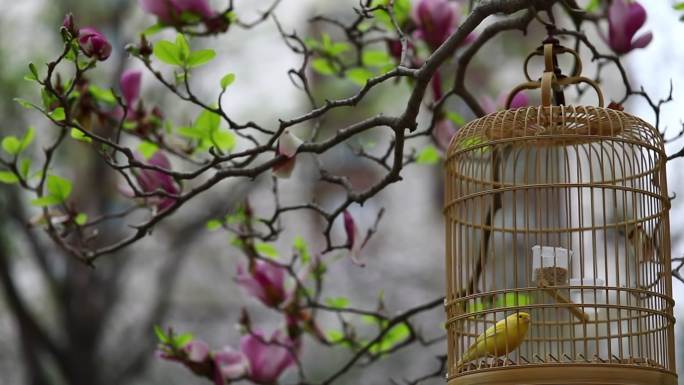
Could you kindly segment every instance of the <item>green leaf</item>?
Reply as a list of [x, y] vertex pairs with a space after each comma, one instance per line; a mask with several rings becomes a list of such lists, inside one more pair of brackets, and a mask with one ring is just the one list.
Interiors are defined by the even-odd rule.
[[345, 297], [330, 297], [332, 298], [327, 298], [325, 299], [325, 303], [329, 306], [337, 309], [346, 308], [349, 304], [349, 299]]
[[327, 272], [328, 271], [327, 266], [324, 262], [319, 259], [317, 259], [313, 265], [313, 269], [312, 272], [311, 272], [315, 279], [321, 279]]
[[321, 37], [321, 41], [323, 49], [326, 50], [330, 49], [333, 43], [332, 44], [332, 40], [329, 34], [327, 33], [322, 33]]
[[3, 149], [10, 155], [17, 155], [27, 148], [32, 142], [35, 136], [35, 130], [33, 127], [29, 127], [27, 131], [21, 140], [13, 136], [9, 136], [3, 139], [2, 144]]
[[[66, 60], [74, 62], [78, 56], [79, 52], [78, 45], [76, 45], [72, 44], [65, 57]], [[76, 41], [77, 43], [77, 39], [73, 39]]]
[[74, 219], [74, 222], [80, 226], [82, 226], [87, 223], [88, 218], [87, 214], [83, 213], [79, 213]]
[[238, 237], [233, 237], [230, 242], [231, 245], [235, 247], [242, 248], [244, 244], [244, 242]]
[[21, 149], [20, 150], [21, 144], [21, 143], [19, 139], [14, 136], [6, 136], [2, 141], [2, 147], [5, 151], [6, 152], [11, 155], [16, 155], [20, 153]]
[[176, 84], [180, 84], [183, 83], [186, 77], [186, 73], [184, 72], [174, 72]]
[[179, 58], [180, 58], [182, 62], [187, 62], [185, 61], [189, 58], [190, 52], [190, 48], [187, 40], [183, 34], [179, 32], [176, 36], [176, 42], [175, 44], [178, 49]]
[[673, 8], [676, 10], [680, 11], [684, 10], [684, 2], [680, 2], [675, 4], [674, 4]]
[[30, 102], [29, 101], [22, 98], [14, 98], [13, 100], [23, 107], [29, 109], [35, 108], [35, 106]]
[[157, 23], [145, 29], [142, 33], [144, 35], [148, 38], [162, 31], [165, 27], [166, 26], [160, 23]]
[[349, 50], [351, 46], [347, 43], [343, 42], [338, 42], [333, 44], [327, 48], [327, 53], [332, 56], [338, 56], [343, 53]]
[[409, 337], [410, 333], [410, 329], [408, 327], [404, 322], [395, 326], [388, 330], [382, 340], [375, 344], [370, 347], [369, 351], [374, 354], [381, 354], [389, 350]]
[[138, 126], [138, 123], [133, 121], [125, 121], [123, 124], [123, 129], [126, 130], [132, 130]]
[[0, 183], [9, 184], [13, 184], [18, 182], [19, 180], [18, 176], [13, 173], [14, 172], [8, 171], [0, 171]]
[[[466, 149], [470, 149], [468, 148], [479, 146], [485, 142], [479, 137], [468, 137], [470, 138], [465, 138], [461, 140], [458, 144], [459, 148]], [[485, 152], [489, 150], [489, 148], [487, 147], [480, 147], [479, 150], [481, 152]]]
[[170, 343], [169, 338], [161, 327], [155, 324], [154, 328], [154, 332], [160, 343]]
[[246, 214], [244, 206], [240, 205], [235, 211], [235, 213], [229, 214], [226, 217], [226, 223], [230, 225], [245, 223], [247, 219], [247, 214]]
[[148, 141], [144, 141], [139, 144], [137, 148], [138, 152], [140, 152], [146, 160], [151, 158], [158, 150], [158, 146], [154, 143]]
[[21, 177], [25, 179], [28, 178], [29, 172], [30, 172], [30, 168], [32, 161], [30, 158], [25, 158], [25, 159], [20, 160], [18, 169], [21, 176]]
[[58, 198], [54, 196], [50, 195], [35, 199], [31, 201], [31, 205], [40, 207], [49, 206], [50, 206], [62, 203], [62, 201]]
[[361, 319], [364, 323], [372, 325], [380, 324], [382, 323], [382, 319], [379, 318], [374, 316], [369, 315], [365, 315], [361, 317]]
[[177, 336], [174, 336], [173, 343], [173, 344], [176, 349], [180, 349], [184, 347], [186, 345], [193, 340], [194, 336], [190, 333], [184, 333]]
[[106, 89], [93, 85], [89, 86], [89, 91], [92, 96], [99, 101], [107, 104], [114, 105], [117, 103], [116, 98], [114, 94], [111, 89]]
[[209, 220], [206, 224], [206, 228], [211, 231], [217, 230], [217, 229], [221, 228], [223, 224], [220, 220], [216, 219], [211, 219], [213, 220]]
[[278, 252], [277, 250], [272, 244], [260, 242], [255, 244], [255, 248], [258, 253], [265, 256], [270, 258], [275, 259], [278, 257]]
[[36, 80], [40, 79], [39, 78], [38, 72], [35, 66], [31, 61], [28, 66], [30, 71], [33, 76], [34, 79]]
[[72, 128], [70, 132], [70, 135], [73, 139], [87, 143], [91, 143], [92, 142], [92, 138], [88, 137], [84, 132], [76, 128]]
[[28, 68], [29, 66], [29, 73], [24, 76], [25, 80], [38, 82], [39, 80], [38, 74], [35, 66], [33, 63], [29, 63]]
[[193, 127], [197, 130], [206, 133], [207, 138], [211, 132], [217, 130], [220, 125], [221, 119], [220, 115], [213, 112], [205, 109], [200, 114], [196, 119]]
[[235, 22], [238, 18], [235, 12], [234, 11], [231, 11], [227, 12], [223, 15], [224, 19], [230, 23], [231, 24]]
[[388, 64], [393, 64], [393, 60], [388, 54], [387, 52], [378, 50], [367, 50], [363, 52], [362, 59], [363, 64], [367, 66], [374, 66], [378, 67], [387, 65]]
[[441, 157], [439, 151], [435, 147], [431, 146], [427, 146], [421, 150], [416, 160], [417, 164], [430, 165], [434, 165], [439, 161]]
[[310, 255], [308, 251], [308, 247], [306, 242], [302, 236], [297, 236], [294, 240], [294, 248], [299, 255], [299, 256], [302, 260], [303, 263], [308, 263], [310, 260]]
[[182, 66], [184, 64], [184, 60], [181, 57], [181, 52], [180, 48], [173, 43], [169, 41], [165, 40], [161, 40], [154, 45], [153, 49], [153, 53], [156, 58], [161, 61], [167, 64], [178, 66]]
[[598, 10], [600, 6], [600, 0], [590, 0], [590, 2], [586, 5], [585, 10], [588, 12], [594, 12]]
[[327, 331], [326, 332], [326, 337], [329, 342], [333, 344], [337, 344], [345, 342], [349, 343], [347, 342], [349, 341], [345, 341], [345, 336], [343, 332], [339, 330], [332, 329]]
[[322, 58], [317, 58], [312, 61], [312, 68], [317, 72], [323, 75], [333, 75], [337, 73], [335, 66], [331, 62], [326, 59]]
[[[393, 10], [395, 19], [400, 27], [407, 22], [409, 18], [411, 9], [411, 4], [410, 0], [395, 0]], [[386, 26], [389, 30], [394, 30], [394, 26], [387, 12], [381, 9], [377, 9], [374, 13], [375, 18]], [[372, 3], [372, 7], [380, 5], [389, 6], [391, 0], [377, 0]]]
[[72, 190], [72, 183], [67, 179], [54, 175], [49, 175], [47, 178], [47, 190], [50, 196], [52, 196], [58, 199], [60, 203], [65, 201], [70, 195]]
[[370, 70], [363, 68], [359, 67], [357, 68], [353, 68], [346, 71], [346, 77], [353, 82], [358, 85], [363, 86], [367, 83], [368, 79], [372, 78], [374, 75]]
[[202, 139], [206, 137], [205, 133], [196, 129], [193, 127], [178, 127], [177, 132], [180, 135], [187, 138], [196, 139]]
[[465, 120], [460, 114], [453, 112], [446, 112], [447, 118], [452, 121], [455, 125], [461, 126], [465, 124]]
[[236, 138], [234, 134], [230, 132], [224, 130], [222, 131], [214, 132], [212, 135], [212, 143], [216, 145], [220, 150], [225, 151], [231, 151], [235, 146], [236, 142]]
[[63, 107], [58, 107], [53, 110], [53, 111], [49, 113], [49, 115], [53, 120], [57, 121], [61, 121], [65, 120], [66, 117], [65, 112]]
[[314, 50], [320, 48], [322, 48], [321, 47], [318, 41], [314, 38], [310, 37], [306, 37], [304, 40], [304, 42], [307, 48], [311, 49], [309, 50]]
[[411, 0], [394, 0], [394, 8], [395, 18], [400, 26], [409, 20], [411, 9], [412, 9]]
[[197, 67], [207, 63], [216, 57], [216, 52], [212, 49], [203, 49], [205, 50], [192, 51], [189, 55], [187, 59], [187, 66], [191, 68]]
[[48, 92], [45, 88], [41, 88], [41, 100], [43, 104], [43, 107], [47, 110], [51, 109], [51, 107], [56, 100], [56, 97]]
[[21, 141], [21, 146], [20, 151], [22, 151], [28, 147], [33, 141], [35, 137], [35, 131], [34, 127], [29, 127], [27, 131], [23, 137]]
[[228, 73], [221, 79], [220, 84], [222, 89], [224, 90], [234, 82], [236, 77], [235, 74], [231, 73]]

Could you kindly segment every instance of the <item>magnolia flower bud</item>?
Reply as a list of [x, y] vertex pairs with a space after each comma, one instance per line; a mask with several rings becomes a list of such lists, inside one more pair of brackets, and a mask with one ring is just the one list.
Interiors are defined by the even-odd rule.
[[95, 29], [90, 27], [86, 27], [81, 29], [78, 34], [78, 40], [81, 48], [86, 56], [95, 58], [98, 60], [103, 61], [107, 59], [111, 53], [112, 47], [110, 43], [107, 40], [105, 36]]
[[141, 82], [142, 72], [137, 70], [127, 70], [122, 73], [120, 80], [120, 86], [123, 97], [126, 104], [129, 108], [133, 107], [135, 103], [139, 97]]
[[652, 33], [649, 31], [634, 39], [635, 34], [644, 24], [646, 20], [646, 10], [637, 2], [632, 2], [625, 0], [613, 0], [608, 11], [609, 32], [608, 43], [611, 49], [618, 54], [625, 54], [636, 48], [644, 48], [652, 41]]

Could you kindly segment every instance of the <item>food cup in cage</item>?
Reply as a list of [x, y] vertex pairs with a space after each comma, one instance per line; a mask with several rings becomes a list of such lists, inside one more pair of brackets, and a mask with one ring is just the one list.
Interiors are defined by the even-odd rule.
[[569, 277], [569, 263], [573, 254], [572, 250], [559, 247], [537, 245], [532, 247], [533, 259], [532, 257], [533, 279], [539, 285], [549, 285], [553, 286], [566, 285]]

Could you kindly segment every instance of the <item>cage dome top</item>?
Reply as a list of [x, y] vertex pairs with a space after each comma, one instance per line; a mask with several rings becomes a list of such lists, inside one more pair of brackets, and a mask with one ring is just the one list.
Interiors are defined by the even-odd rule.
[[[525, 61], [524, 72], [527, 81], [517, 86], [509, 93], [506, 103], [507, 109], [489, 114], [466, 124], [453, 136], [448, 152], [450, 154], [473, 150], [497, 143], [505, 143], [514, 141], [521, 145], [547, 145], [579, 143], [602, 138], [617, 138], [629, 142], [649, 143], [656, 151], [664, 152], [662, 139], [657, 130], [644, 121], [617, 108], [604, 107], [604, 97], [598, 85], [592, 80], [581, 75], [582, 64], [577, 52], [554, 43], [546, 43], [528, 56]], [[565, 105], [563, 88], [574, 84], [586, 84], [596, 92], [598, 99], [598, 107]], [[514, 109], [509, 109], [512, 98], [519, 92], [526, 89], [541, 89], [541, 106], [533, 106]], [[573, 73], [569, 76], [562, 75], [557, 65], [556, 54], [569, 54], [574, 58]], [[533, 81], [529, 74], [528, 65], [534, 56], [544, 56], [544, 72], [539, 80]]]

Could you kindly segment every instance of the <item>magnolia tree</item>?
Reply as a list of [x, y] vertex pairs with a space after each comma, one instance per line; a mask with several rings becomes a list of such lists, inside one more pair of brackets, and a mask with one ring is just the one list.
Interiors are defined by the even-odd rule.
[[[207, 222], [208, 229], [228, 231], [244, 259], [235, 266], [235, 281], [254, 299], [282, 320], [280, 329], [266, 330], [243, 310], [239, 324], [242, 335], [239, 341], [202, 341], [168, 327], [155, 327], [159, 357], [217, 385], [244, 380], [260, 384], [275, 384], [290, 369], [300, 384], [337, 384], [353, 368], [364, 367], [412, 345], [443, 344], [444, 336], [430, 339], [421, 334], [414, 318], [443, 304], [443, 298], [436, 292], [434, 300], [389, 313], [381, 299], [376, 309], [357, 308], [344, 297], [323, 297], [330, 254], [349, 253], [344, 262], [364, 266], [363, 246], [381, 229], [381, 209], [373, 226], [361, 229], [349, 208], [366, 203], [392, 184], [401, 181], [404, 170], [414, 164], [436, 164], [464, 119], [453, 106], [462, 103], [477, 117], [504, 107], [505, 89], [497, 101], [478, 96], [467, 84], [469, 63], [496, 35], [527, 30], [532, 24], [543, 25], [550, 34], [583, 51], [596, 63], [596, 80], [606, 71], [617, 71], [626, 91], [610, 105], [617, 108], [630, 99], [641, 100], [653, 109], [655, 124], [658, 128], [661, 106], [672, 98], [653, 98], [632, 82], [621, 61], [623, 56], [650, 43], [651, 32], [639, 32], [648, 14], [638, 2], [625, 0], [597, 1], [579, 4], [572, 0], [505, 0], [456, 1], [440, 0], [361, 0], [354, 8], [355, 18], [341, 21], [330, 15], [317, 15], [310, 21], [336, 30], [335, 39], [326, 34], [310, 37], [284, 27], [277, 18], [282, 1], [276, 0], [255, 20], [247, 20], [235, 10], [232, 0], [223, 9], [215, 9], [205, 0], [139, 0], [139, 11], [154, 15], [158, 21], [125, 47], [169, 94], [201, 111], [188, 126], [166, 119], [164, 109], [141, 97], [142, 71], [128, 69], [110, 89], [94, 86], [92, 71], [100, 62], [111, 60], [112, 44], [95, 26], [81, 26], [78, 15], [66, 15], [62, 26], [56, 29], [64, 44], [44, 66], [29, 64], [28, 80], [41, 91], [42, 101], [17, 99], [18, 103], [43, 115], [53, 125], [53, 131], [41, 133], [51, 140], [40, 157], [30, 157], [28, 150], [36, 134], [31, 128], [22, 136], [5, 136], [2, 143], [0, 182], [20, 186], [40, 215], [32, 223], [46, 232], [52, 241], [79, 263], [93, 267], [112, 254], [134, 246], [163, 221], [173, 221], [176, 210], [225, 181], [273, 175], [266, 189], [273, 197], [273, 211], [263, 212], [246, 200], [219, 219]], [[238, 121], [224, 109], [222, 100], [237, 77], [232, 72], [216, 79], [216, 99], [204, 100], [193, 89], [193, 71], [215, 59], [214, 49], [197, 47], [205, 37], [256, 28], [265, 23], [275, 23], [283, 44], [301, 59], [299, 67], [282, 69], [311, 106], [307, 113], [280, 117], [276, 122]], [[55, 171], [71, 167], [57, 164], [57, 155], [70, 140], [92, 147], [105, 167], [120, 178], [119, 199], [129, 203], [126, 209], [94, 216], [82, 209], [88, 203], [72, 196], [72, 181]], [[345, 194], [330, 208], [308, 199], [282, 205], [278, 186], [295, 182], [288, 179], [303, 160], [312, 160], [319, 183], [330, 184]], [[379, 178], [361, 189], [315, 156], [346, 145], [360, 158], [384, 171]], [[290, 258], [280, 258], [274, 244], [286, 227], [298, 225], [282, 219], [283, 214], [297, 211], [312, 212], [324, 222], [318, 237], [324, 247], [313, 250], [310, 239], [297, 238]], [[312, 380], [308, 374], [317, 362], [303, 362], [301, 353], [307, 343], [345, 347], [353, 353], [322, 379]], [[383, 84], [385, 92], [409, 91], [407, 101], [396, 114], [356, 115], [352, 112], [364, 104], [370, 91]], [[356, 91], [323, 101], [317, 97], [310, 80], [314, 77], [336, 77], [356, 86]], [[143, 223], [131, 222], [129, 234], [101, 239], [111, 221], [119, 222], [144, 209], [148, 213]], [[329, 132], [321, 130], [321, 121], [334, 111], [347, 108], [352, 121]], [[438, 355], [434, 367], [406, 382], [415, 384], [444, 375], [445, 355]], [[375, 129], [384, 137], [374, 146], [359, 146], [350, 140]], [[358, 335], [355, 326], [359, 319], [377, 326], [377, 333], [369, 337]], [[324, 314], [337, 316], [340, 325], [331, 332], [318, 321]], [[521, 93], [512, 97], [512, 108], [528, 105], [528, 95]], [[604, 41], [591, 41], [583, 32], [589, 26], [598, 30]], [[341, 221], [346, 237], [341, 240], [333, 238], [333, 224]], [[175, 30], [175, 40], [158, 39], [157, 31]], [[411, 150], [410, 142], [421, 143], [421, 151]], [[299, 154], [314, 154], [302, 160]]]

